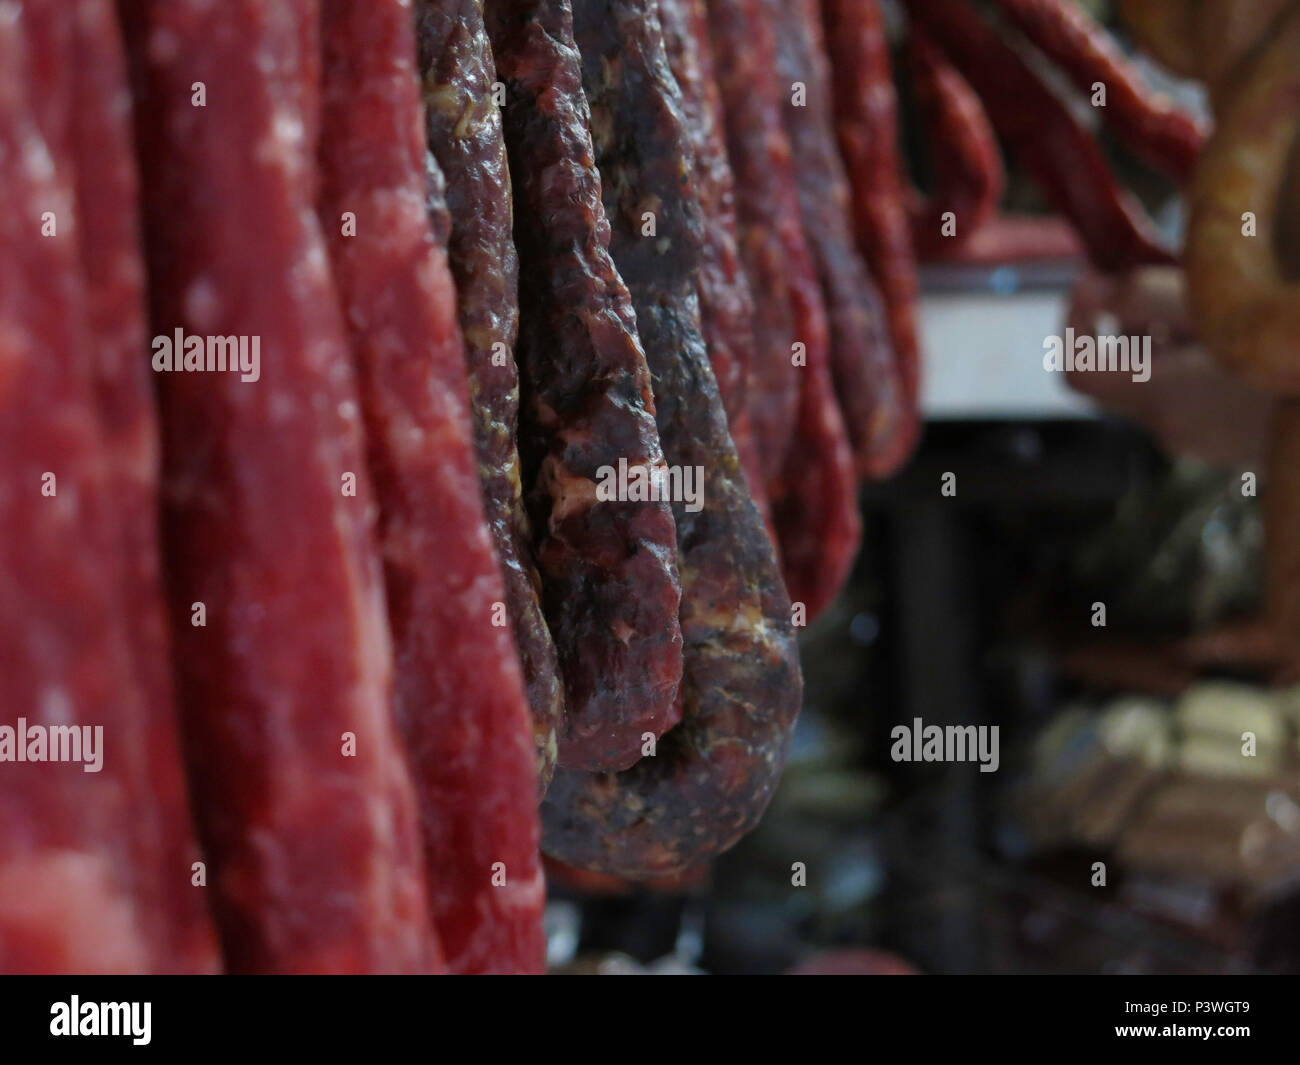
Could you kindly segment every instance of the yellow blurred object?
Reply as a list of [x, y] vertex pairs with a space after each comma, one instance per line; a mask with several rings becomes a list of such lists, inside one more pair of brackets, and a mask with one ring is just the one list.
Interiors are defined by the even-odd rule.
[[1159, 768], [1169, 764], [1174, 755], [1170, 716], [1164, 705], [1158, 700], [1136, 696], [1122, 696], [1109, 703], [1098, 720], [1098, 732], [1102, 742], [1112, 755], [1135, 759], [1152, 768]]
[[1246, 685], [1228, 682], [1204, 682], [1193, 686], [1178, 701], [1173, 715], [1179, 732], [1178, 763], [1183, 770], [1208, 776], [1260, 778], [1271, 776], [1283, 768], [1287, 749], [1288, 725], [1278, 693]]
[[1282, 751], [1281, 747], [1260, 747], [1253, 756], [1244, 754], [1242, 742], [1231, 737], [1210, 735], [1184, 738], [1178, 747], [1178, 766], [1187, 773], [1216, 777], [1230, 777], [1258, 779], [1272, 777], [1282, 766]]
[[1173, 73], [1185, 76], [1195, 76], [1199, 65], [1196, 44], [1194, 12], [1198, 0], [1119, 0], [1119, 12], [1122, 21], [1135, 39], [1140, 49], [1149, 54]]
[[1175, 705], [1176, 723], [1185, 734], [1200, 733], [1236, 735], [1248, 730], [1254, 732], [1260, 742], [1278, 746], [1283, 742], [1285, 731], [1279, 696], [1274, 692], [1238, 683], [1213, 681], [1198, 683], [1187, 690]]

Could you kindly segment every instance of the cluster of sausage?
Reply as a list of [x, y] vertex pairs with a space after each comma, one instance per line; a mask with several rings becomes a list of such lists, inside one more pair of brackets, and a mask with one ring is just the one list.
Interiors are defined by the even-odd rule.
[[[0, 214], [0, 517], [0, 647], [11, 707], [43, 725], [103, 725], [104, 769], [0, 762], [0, 970], [530, 972], [544, 967], [542, 858], [626, 879], [671, 878], [732, 845], [761, 817], [779, 776], [802, 695], [795, 631], [835, 597], [858, 548], [857, 480], [896, 470], [918, 438], [915, 255], [953, 215], [965, 241], [992, 215], [1002, 185], [994, 130], [1044, 185], [1103, 266], [1165, 258], [1115, 184], [1098, 149], [1028, 64], [963, 1], [911, 0], [910, 70], [939, 148], [941, 179], [924, 199], [902, 178], [888, 46], [876, 0], [26, 0], [0, 19], [0, 181], [13, 207]], [[998, 7], [1081, 83], [1123, 64], [1055, 0], [999, 0]], [[1122, 83], [1109, 114], [1178, 177], [1201, 132]], [[698, 495], [608, 498], [599, 488], [613, 469], [699, 474]], [[255, 380], [203, 364], [203, 339], [254, 341], [263, 358]], [[149, 359], [150, 335], [198, 338], [200, 357], [178, 373]]]
[[[926, 254], [949, 255], [978, 240], [983, 229], [999, 231], [1000, 241], [987, 241], [984, 254], [1006, 259], [1026, 252], [1024, 227], [999, 224], [994, 215], [1004, 182], [995, 136], [1070, 226], [1093, 266], [1108, 272], [1176, 260], [1173, 252], [1160, 243], [1138, 202], [1122, 187], [1075, 104], [1087, 105], [1125, 148], [1179, 185], [1187, 183], [1206, 136], [1202, 123], [1147, 86], [1111, 38], [1072, 0], [992, 0], [993, 19], [987, 18], [968, 0], [901, 0], [909, 18], [908, 49], [920, 115], [931, 132], [935, 186], [930, 197], [913, 203], [912, 219], [917, 248]], [[1044, 73], [1047, 69], [1079, 95], [1076, 102], [1064, 97]]]

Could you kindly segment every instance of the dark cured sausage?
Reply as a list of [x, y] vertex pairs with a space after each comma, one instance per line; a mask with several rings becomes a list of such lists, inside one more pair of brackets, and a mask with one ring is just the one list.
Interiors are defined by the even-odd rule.
[[603, 211], [567, 0], [488, 0], [485, 13], [499, 75], [508, 88], [504, 125], [516, 197], [515, 235], [521, 258], [521, 321], [518, 354], [524, 397], [520, 435], [546, 610], [565, 678], [566, 710], [559, 751], [560, 766], [591, 769], [624, 769], [640, 758], [644, 732], [659, 735], [680, 720], [681, 641], [675, 528], [668, 503], [598, 499], [598, 478], [624, 460], [629, 468], [662, 469], [663, 463], [649, 371], [639, 342], [632, 302], [608, 252], [609, 226]]
[[[853, 243], [849, 186], [835, 140], [829, 70], [825, 56], [818, 0], [766, 0], [766, 8], [773, 25], [778, 79], [784, 93], [782, 117], [798, 165], [794, 166], [803, 228], [824, 297], [830, 329], [830, 361], [836, 393], [861, 474], [868, 477], [890, 474], [910, 449], [911, 442], [895, 432], [903, 406], [897, 368], [880, 295]], [[795, 84], [803, 85], [803, 97], [796, 102]], [[881, 448], [882, 438], [900, 445]]]
[[753, 358], [753, 301], [739, 258], [737, 246], [734, 181], [727, 158], [722, 102], [714, 77], [712, 51], [708, 36], [707, 12], [703, 0], [660, 0], [658, 7], [664, 44], [671, 72], [679, 87], [683, 131], [689, 143], [692, 182], [702, 215], [709, 221], [701, 229], [700, 269], [701, 309], [711, 366], [730, 419], [743, 407]]
[[[675, 504], [683, 588], [681, 624], [685, 642], [682, 723], [660, 740], [655, 753], [619, 775], [558, 772], [543, 807], [546, 853], [581, 868], [628, 878], [660, 877], [681, 871], [734, 844], [761, 817], [779, 776], [802, 695], [797, 653], [787, 600], [759, 514], [748, 497], [726, 429], [725, 416], [699, 331], [696, 289], [703, 220], [691, 186], [691, 167], [677, 88], [668, 67], [653, 0], [577, 0], [573, 12], [612, 235], [611, 248], [628, 281], [657, 388], [659, 424], [670, 464], [704, 469], [703, 509], [694, 511]], [[655, 236], [642, 236], [645, 209], [656, 215]]]
[[704, 0], [659, 0], [659, 14], [670, 68], [681, 92], [682, 121], [690, 143], [695, 191], [705, 218], [699, 272], [701, 323], [710, 361], [727, 416], [729, 428], [751, 493], [764, 516], [770, 522], [757, 443], [748, 407], [749, 381], [755, 357], [754, 302], [739, 254], [733, 177], [727, 157], [722, 102], [716, 83]]
[[[453, 283], [443, 252], [434, 242], [425, 206], [425, 157], [411, 15], [403, 0], [323, 0], [324, 81], [321, 214], [358, 366], [369, 456], [380, 507], [380, 537], [397, 665], [395, 690], [398, 716], [414, 766], [434, 918], [449, 969], [455, 973], [542, 972], [545, 952], [542, 918], [545, 891], [541, 870], [531, 721], [511, 634], [492, 624], [492, 609], [505, 593], [480, 500], [468, 405], [468, 386]], [[355, 215], [355, 235], [344, 235], [344, 212]]]
[[[260, 338], [260, 375], [255, 382], [229, 372], [160, 372], [173, 630], [200, 830], [211, 859], [210, 886], [229, 966], [238, 971], [423, 971], [441, 964], [428, 916], [415, 798], [391, 707], [392, 660], [351, 362], [313, 202], [318, 101], [310, 73], [320, 62], [302, 53], [319, 28], [319, 7], [306, 0], [122, 0], [132, 55], [138, 67], [137, 137], [142, 158], [154, 328], [160, 335], [241, 336]], [[194, 602], [206, 605], [206, 626], [191, 624]], [[205, 107], [192, 104], [196, 81], [205, 87]]]
[[[70, 42], [65, 9], [34, 2], [0, 20], [0, 179], [7, 207], [0, 218], [0, 528], [0, 666], [5, 676], [0, 716], [0, 967], [8, 973], [143, 973], [193, 965], [175, 952], [183, 930], [164, 927], [174, 908], [150, 916], [143, 911], [157, 886], [149, 881], [174, 857], [170, 842], [155, 834], [158, 824], [142, 800], [149, 767], [143, 746], [150, 713], [136, 680], [118, 564], [121, 517], [97, 409], [74, 205], [73, 168], [67, 133], [46, 140], [51, 116], [67, 118], [72, 89], [69, 68], [44, 61]], [[178, 762], [176, 747], [149, 752]], [[175, 872], [180, 884], [188, 884], [188, 864]]]
[[[759, 313], [755, 328], [760, 341], [751, 406], [765, 468], [769, 471], [768, 492], [778, 537], [784, 578], [793, 600], [805, 604], [809, 618], [817, 615], [838, 592], [852, 564], [860, 536], [853, 458], [830, 378], [828, 323], [816, 273], [803, 232], [791, 150], [783, 127], [775, 72], [775, 42], [762, 0], [709, 0], [711, 35], [726, 113], [729, 156], [735, 174], [742, 249]], [[789, 392], [795, 399], [795, 419], [780, 455], [771, 452], [774, 441], [764, 437], [764, 423], [776, 424], [772, 390]], [[883, 459], [896, 449], [895, 434], [905, 428], [901, 409], [882, 409], [880, 423], [873, 425], [873, 452]], [[792, 344], [801, 345], [803, 365], [795, 365]]]
[[518, 328], [518, 261], [512, 238], [511, 188], [499, 111], [491, 96], [496, 73], [484, 26], [482, 0], [416, 0], [416, 31], [428, 144], [444, 179], [451, 226], [446, 248], [459, 299], [459, 319], [469, 371], [471, 408], [485, 511], [505, 581], [505, 596], [532, 709], [540, 791], [549, 783], [556, 757], [556, 731], [563, 717], [563, 690], [555, 647], [540, 605], [540, 582], [529, 546], [531, 535], [525, 511], [516, 439], [519, 411], [519, 380], [514, 351]]

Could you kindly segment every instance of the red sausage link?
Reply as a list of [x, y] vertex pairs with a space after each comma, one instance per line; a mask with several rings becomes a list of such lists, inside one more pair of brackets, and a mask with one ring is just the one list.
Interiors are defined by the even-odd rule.
[[[466, 364], [457, 319], [456, 290], [443, 251], [434, 241], [426, 209], [426, 158], [411, 12], [404, 0], [323, 0], [324, 82], [321, 216], [356, 357], [370, 461], [380, 508], [379, 530], [395, 649], [397, 712], [414, 765], [434, 920], [452, 973], [542, 972], [545, 948], [542, 920], [545, 890], [540, 866], [536, 771], [529, 709], [510, 628], [493, 625], [492, 610], [506, 593], [482, 506], [469, 412]], [[352, 236], [343, 219], [356, 220]]]
[[[709, 0], [710, 27], [726, 115], [729, 155], [735, 175], [742, 250], [759, 314], [755, 324], [760, 343], [751, 406], [768, 479], [768, 493], [780, 544], [783, 573], [792, 599], [805, 604], [810, 618], [826, 607], [848, 575], [860, 536], [853, 457], [831, 383], [827, 315], [802, 225], [790, 144], [783, 127], [775, 74], [775, 40], [761, 0]], [[794, 420], [787, 433], [775, 411], [794, 398]], [[882, 426], [878, 441], [883, 455], [893, 446], [892, 427]], [[767, 425], [778, 439], [763, 435]]]
[[1123, 143], [1138, 156], [1180, 183], [1189, 179], [1207, 135], [1204, 125], [1177, 107], [1170, 98], [1149, 88], [1106, 32], [1083, 8], [1070, 0], [995, 0], [997, 8], [1044, 54], [1062, 68], [1079, 90], [1091, 97], [1098, 82], [1105, 86], [1106, 101], [1099, 113]]
[[900, 436], [914, 446], [918, 433], [920, 374], [916, 311], [918, 284], [915, 257], [911, 241], [898, 144], [897, 105], [883, 20], [877, 0], [822, 0], [825, 40], [830, 58], [837, 139], [854, 194], [852, 203], [857, 243], [885, 299], [901, 385], [906, 425]]
[[76, 233], [72, 163], [66, 134], [47, 138], [50, 120], [67, 114], [71, 79], [66, 64], [48, 63], [70, 39], [63, 13], [52, 5], [34, 2], [0, 19], [0, 182], [7, 207], [0, 215], [0, 503], [0, 664], [4, 679], [0, 721], [0, 968], [7, 972], [66, 973], [132, 973], [162, 970], [172, 962], [145, 910], [139, 862], [164, 864], [170, 857], [139, 805], [147, 709], [135, 678], [116, 558], [121, 545], [116, 501], [92, 384], [93, 345], [83, 317], [85, 305]]
[[[731, 26], [711, 42], [717, 86], [723, 109], [727, 153], [734, 180], [734, 197], [740, 256], [752, 296], [754, 348], [747, 389], [748, 406], [765, 482], [778, 478], [792, 442], [798, 418], [798, 384], [790, 354], [796, 328], [786, 286], [783, 239], [772, 217], [779, 199], [768, 155], [783, 146], [773, 139], [782, 134], [771, 81], [774, 56], [769, 34], [765, 53], [759, 40], [749, 40], [748, 26], [758, 17], [757, 0], [706, 0], [711, 26]], [[767, 85], [767, 105], [750, 94]]]
[[[794, 170], [804, 233], [824, 298], [830, 331], [830, 363], [836, 393], [861, 476], [878, 477], [891, 473], [910, 450], [911, 441], [898, 431], [903, 421], [900, 383], [880, 295], [853, 243], [849, 185], [835, 140], [830, 81], [817, 0], [765, 0], [777, 44], [776, 69], [784, 97], [782, 120], [798, 164]], [[802, 85], [802, 97], [796, 98], [797, 87]]]
[[122, 516], [123, 603], [130, 621], [128, 637], [149, 723], [142, 733], [148, 739], [143, 772], [147, 785], [140, 816], [156, 820], [164, 849], [159, 862], [139, 866], [149, 885], [145, 897], [145, 920], [169, 931], [166, 972], [213, 971], [219, 966], [215, 933], [208, 911], [206, 891], [192, 885], [192, 863], [201, 858], [190, 817], [188, 789], [179, 755], [178, 721], [171, 676], [170, 642], [163, 589], [158, 524], [159, 440], [148, 362], [143, 257], [138, 210], [138, 177], [132, 148], [131, 101], [121, 38], [113, 0], [77, 0], [69, 6], [74, 56], [66, 67], [75, 83], [70, 140], [76, 164], [77, 215], [96, 393], [112, 490]]
[[[209, 881], [229, 966], [244, 972], [407, 972], [441, 966], [429, 920], [415, 797], [391, 705], [392, 659], [353, 370], [315, 207], [316, 58], [303, 52], [318, 37], [319, 7], [309, 0], [122, 0], [137, 80], [137, 138], [141, 154], [154, 328], [163, 340], [176, 335], [245, 338], [247, 372], [159, 369], [174, 637], [200, 829], [213, 863]], [[193, 624], [194, 603], [206, 606], [206, 625]], [[155, 368], [167, 351], [155, 341]]]
[[1005, 187], [1005, 174], [996, 137], [975, 92], [919, 25], [911, 26], [907, 41], [907, 59], [918, 110], [926, 131], [932, 186], [929, 196], [915, 198], [911, 206], [913, 244], [922, 257], [941, 257], [971, 239], [997, 211]]
[[1094, 264], [1102, 270], [1118, 270], [1129, 266], [1173, 262], [1172, 254], [1157, 243], [1148, 220], [1118, 184], [1097, 144], [1028, 64], [965, 0], [902, 0], [909, 13], [924, 26], [978, 94], [1002, 140], [1057, 207], [1076, 226]]

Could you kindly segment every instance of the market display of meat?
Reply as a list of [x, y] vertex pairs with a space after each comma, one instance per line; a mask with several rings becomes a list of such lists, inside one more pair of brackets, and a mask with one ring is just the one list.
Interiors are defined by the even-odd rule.
[[[863, 542], [858, 488], [896, 474], [919, 443], [922, 388], [918, 264], [1079, 255], [1116, 282], [1135, 268], [1185, 269], [1190, 325], [1224, 369], [1277, 396], [1267, 485], [1270, 601], [1253, 633], [1272, 657], [1300, 670], [1300, 497], [1287, 478], [1300, 456], [1300, 384], [1292, 187], [1300, 84], [1300, 4], [1269, 1], [1240, 16], [1216, 0], [1119, 4], [1141, 48], [1209, 88], [1215, 131], [1148, 86], [1114, 38], [1066, 0], [78, 0], [19, 0], [0, 12], [0, 522], [0, 664], [7, 681], [0, 731], [0, 972], [539, 973], [546, 969], [547, 867], [574, 890], [709, 884], [709, 862], [754, 829], [777, 789], [804, 696], [797, 631], [831, 607]], [[1183, 252], [1167, 247], [1096, 136], [1101, 128], [1186, 197], [1190, 215]], [[896, 73], [917, 116], [929, 178], [919, 192], [905, 164]], [[1052, 215], [1003, 214], [1011, 168], [1037, 186]], [[799, 972], [910, 968], [868, 953], [806, 963]], [[1080, 119], [1099, 83], [1108, 95], [1095, 124]]]

